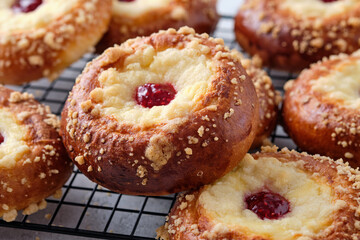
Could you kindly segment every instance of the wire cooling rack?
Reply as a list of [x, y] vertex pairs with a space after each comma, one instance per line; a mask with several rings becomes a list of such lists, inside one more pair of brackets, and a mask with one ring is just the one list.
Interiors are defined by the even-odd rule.
[[[63, 194], [61, 199], [47, 198], [48, 208], [30, 216], [24, 216], [20, 214], [14, 222], [8, 223], [0, 220], [0, 239], [35, 239], [35, 236], [45, 236], [45, 239], [77, 239], [81, 236], [86, 238], [115, 239], [154, 239], [156, 229], [164, 223], [165, 218], [174, 202], [176, 195], [152, 197], [138, 196], [132, 196], [114, 193], [91, 182], [80, 172], [76, 168], [72, 175], [63, 188]], [[18, 87], [7, 86], [15, 90], [32, 93], [36, 99], [50, 107], [53, 113], [60, 115], [63, 106], [69, 92], [72, 88], [76, 77], [80, 74], [86, 63], [92, 59], [94, 55], [88, 54], [71, 66], [54, 82], [49, 82], [45, 79]], [[214, 36], [223, 38], [227, 46], [241, 50], [234, 38], [233, 27], [233, 14], [222, 15]], [[278, 125], [271, 137], [272, 142], [281, 147], [296, 148], [296, 146], [279, 125]], [[270, 69], [266, 69], [272, 79], [276, 89], [283, 93], [283, 84], [289, 79], [297, 77], [290, 73], [281, 72]]]

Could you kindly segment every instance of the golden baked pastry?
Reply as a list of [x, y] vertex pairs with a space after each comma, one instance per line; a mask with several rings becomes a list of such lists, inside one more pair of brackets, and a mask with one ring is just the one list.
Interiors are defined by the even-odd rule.
[[331, 240], [339, 239], [346, 240], [360, 239], [360, 197], [360, 172], [351, 168], [341, 160], [335, 161], [327, 157], [313, 156], [284, 149], [276, 153], [277, 148], [265, 147], [262, 153], [248, 154], [244, 158], [234, 170], [212, 184], [190, 192], [180, 194], [168, 217], [165, 225], [157, 230], [160, 239], [181, 240], [193, 239], [210, 240], [230, 239], [237, 240]]
[[216, 4], [217, 0], [134, 0], [113, 0], [112, 20], [108, 31], [100, 42], [97, 47], [97, 51], [102, 53], [106, 48], [114, 46], [114, 44], [120, 44], [129, 39], [139, 36], [147, 36], [153, 33], [170, 28], [179, 28], [183, 26], [188, 26], [194, 28], [197, 33], [211, 33], [215, 28], [219, 17], [216, 11]]
[[245, 70], [220, 39], [209, 38], [207, 34], [197, 35], [193, 29], [185, 27], [178, 31], [171, 29], [146, 37], [129, 40], [120, 46], [110, 48], [89, 64], [77, 80], [62, 113], [61, 127], [63, 140], [71, 157], [82, 172], [91, 180], [114, 191], [129, 194], [163, 195], [196, 187], [213, 181], [231, 170], [249, 149], [254, 139], [259, 117], [258, 102], [254, 86]]
[[6, 221], [14, 221], [17, 215], [17, 210], [23, 210], [23, 214], [31, 214], [46, 207], [46, 203], [45, 198], [59, 191], [70, 175], [72, 171], [73, 165], [68, 156], [58, 133], [60, 123], [57, 117], [50, 112], [49, 107], [45, 107], [34, 100], [32, 95], [25, 93], [21, 93], [10, 90], [0, 85], [0, 183], [0, 216]]
[[328, 59], [313, 65], [310, 69], [304, 70], [296, 80], [288, 82], [285, 86], [286, 91], [284, 101], [282, 114], [284, 126], [289, 135], [302, 150], [312, 153], [317, 153], [331, 157], [335, 159], [342, 158], [350, 163], [354, 167], [360, 166], [360, 80], [359, 76], [360, 72], [360, 51], [349, 56], [344, 54], [337, 56], [333, 56]]
[[275, 128], [277, 123], [278, 115], [279, 111], [278, 106], [282, 100], [280, 93], [274, 89], [271, 79], [265, 71], [261, 69], [262, 63], [260, 59], [256, 56], [251, 59], [245, 58], [241, 53], [236, 50], [231, 50], [234, 57], [239, 59], [239, 60], [246, 70], [248, 74], [252, 80], [255, 86], [256, 92], [259, 99], [260, 120], [256, 136], [251, 148], [256, 148], [269, 143], [268, 138]]
[[235, 29], [236, 37], [240, 45], [248, 52], [252, 55], [257, 54], [263, 59], [265, 65], [276, 68], [293, 71], [299, 71], [307, 67], [312, 63], [316, 62], [326, 56], [342, 53], [351, 53], [360, 48], [360, 2], [356, 0], [249, 0], [245, 0], [235, 19]]
[[2, 0], [0, 3], [0, 83], [9, 84], [20, 84], [45, 77], [51, 80], [55, 79], [60, 73], [64, 69], [92, 48], [96, 44], [107, 29], [111, 15], [111, 0], [48, 0], [44, 1], [40, 0]]

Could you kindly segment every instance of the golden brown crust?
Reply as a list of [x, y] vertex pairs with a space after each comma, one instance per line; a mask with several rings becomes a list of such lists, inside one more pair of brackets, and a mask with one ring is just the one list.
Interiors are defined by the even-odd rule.
[[[173, 29], [154, 34], [149, 37], [130, 40], [118, 47], [108, 49], [105, 53], [90, 63], [77, 81], [62, 112], [61, 135], [71, 157], [82, 172], [92, 180], [112, 190], [122, 193], [156, 195], [172, 193], [196, 187], [213, 181], [232, 169], [240, 158], [247, 152], [254, 138], [256, 127], [258, 123], [258, 104], [254, 87], [245, 71], [224, 46], [222, 40], [210, 38], [206, 35], [195, 35], [193, 29], [183, 28], [177, 32]], [[193, 41], [211, 49], [205, 55], [216, 63], [216, 80], [212, 81], [210, 89], [202, 99], [194, 112], [169, 123], [159, 123], [145, 129], [133, 126], [127, 126], [109, 116], [99, 117], [97, 109], [91, 103], [87, 108], [84, 103], [91, 99], [89, 95], [94, 88], [101, 87], [98, 78], [101, 72], [111, 67], [121, 66], [129, 53], [129, 48], [135, 51], [145, 44], [149, 44], [157, 51], [169, 48], [181, 49], [184, 45]], [[149, 146], [165, 158], [165, 164], [157, 169], [146, 156], [146, 150]], [[86, 134], [89, 141], [85, 143], [81, 140]], [[240, 84], [235, 84], [230, 81], [235, 78]], [[73, 125], [75, 119], [77, 124]]]
[[289, 11], [279, 9], [279, 5], [285, 0], [247, 0], [240, 9], [235, 19], [235, 31], [237, 40], [242, 47], [249, 53], [253, 55], [257, 54], [261, 57], [265, 65], [275, 68], [291, 71], [299, 71], [307, 67], [312, 63], [316, 62], [326, 56], [341, 53], [351, 53], [359, 48], [360, 26], [360, 4], [358, 4], [350, 10], [344, 13], [325, 18], [319, 21], [315, 18], [297, 17]]
[[[360, 172], [351, 168], [340, 160], [336, 162], [329, 158], [309, 155], [305, 153], [299, 153], [293, 150], [282, 149], [280, 152], [276, 152], [277, 148], [266, 147], [262, 153], [252, 154], [255, 159], [263, 157], [273, 157], [283, 162], [301, 162], [301, 166], [308, 172], [320, 176], [325, 176], [332, 187], [334, 194], [336, 200], [345, 201], [347, 205], [338, 208], [333, 214], [333, 223], [314, 236], [299, 237], [299, 239], [314, 240], [333, 240], [338, 239], [351, 240], [360, 238], [360, 221], [359, 192], [359, 180]], [[240, 231], [236, 231], [236, 224], [225, 228], [220, 228], [216, 221], [208, 216], [203, 214], [200, 210], [198, 199], [200, 195], [206, 188], [206, 185], [198, 190], [185, 193], [179, 196], [168, 217], [165, 225], [157, 230], [159, 239], [176, 240], [197, 240], [218, 240], [223, 239], [246, 240], [268, 240], [275, 239], [271, 236], [260, 236], [255, 234], [247, 235]]]
[[296, 80], [288, 83], [285, 87], [286, 91], [282, 111], [284, 129], [299, 147], [305, 151], [315, 154], [316, 153], [331, 157], [335, 159], [342, 158], [350, 163], [354, 167], [360, 166], [359, 162], [360, 158], [360, 113], [359, 109], [352, 109], [340, 104], [335, 104], [327, 99], [320, 93], [311, 89], [315, 79], [328, 75], [330, 71], [334, 69], [336, 65], [345, 59], [351, 61], [358, 61], [360, 57], [354, 55], [352, 56], [343, 55], [336, 57], [332, 57], [328, 60], [312, 65], [310, 69], [304, 70]]
[[134, 38], [138, 36], [147, 36], [160, 30], [165, 30], [169, 28], [173, 28], [177, 29], [183, 26], [188, 26], [194, 28], [197, 33], [211, 33], [215, 28], [218, 21], [219, 17], [216, 11], [216, 4], [217, 0], [172, 0], [168, 6], [146, 12], [138, 17], [116, 16], [118, 15], [113, 14], [109, 29], [97, 46], [97, 52], [102, 53], [106, 48], [114, 46], [114, 44], [120, 44], [131, 38]]
[[79, 0], [81, 1], [61, 17], [47, 26], [36, 30], [31, 30], [9, 35], [6, 33], [0, 33], [0, 83], [17, 85], [44, 77], [53, 80], [59, 75], [61, 71], [79, 58], [85, 53], [89, 51], [99, 40], [106, 30], [110, 21], [111, 9], [111, 0], [96, 0], [92, 1], [84, 0]]
[[261, 146], [262, 145], [266, 144], [265, 140], [269, 137], [273, 130], [275, 129], [278, 117], [279, 111], [278, 106], [282, 100], [279, 92], [275, 90], [273, 85], [271, 79], [265, 71], [261, 69], [262, 63], [260, 59], [256, 56], [252, 59], [246, 59], [242, 54], [235, 50], [232, 51], [235, 57], [239, 58], [242, 64], [255, 85], [256, 92], [259, 99], [260, 120], [256, 136], [251, 148], [253, 149]]
[[[45, 198], [53, 194], [60, 189], [69, 177], [72, 171], [73, 165], [68, 156], [60, 138], [58, 131], [60, 126], [58, 118], [50, 112], [49, 108], [39, 104], [32, 96], [26, 93], [22, 94], [0, 86], [0, 108], [5, 108], [17, 117], [19, 124], [26, 126], [30, 130], [26, 139], [26, 143], [30, 148], [30, 152], [25, 154], [19, 161], [17, 161], [15, 166], [10, 168], [2, 167], [0, 169], [1, 188], [0, 193], [0, 216], [7, 221], [12, 221], [16, 216], [16, 210], [25, 209], [24, 214], [30, 214], [37, 210], [37, 204], [42, 202]], [[40, 204], [39, 208], [44, 207]]]

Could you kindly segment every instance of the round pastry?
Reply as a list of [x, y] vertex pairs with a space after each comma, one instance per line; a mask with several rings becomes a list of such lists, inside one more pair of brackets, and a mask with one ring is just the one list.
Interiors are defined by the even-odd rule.
[[280, 69], [294, 71], [299, 71], [326, 56], [341, 53], [351, 53], [360, 47], [360, 42], [358, 41], [360, 37], [360, 2], [355, 0], [246, 0], [244, 4], [240, 9], [235, 20], [235, 27], [236, 37], [240, 45], [248, 52], [252, 55], [257, 54], [261, 57], [265, 65]]
[[58, 131], [60, 126], [60, 122], [56, 116], [50, 113], [50, 109], [40, 104], [32, 98], [34, 97], [26, 93], [15, 92], [4, 87], [0, 86], [0, 180], [0, 216], [6, 221], [14, 221], [17, 215], [17, 210], [24, 210], [22, 214], [31, 214], [46, 206], [45, 198], [61, 190], [61, 188], [72, 173], [73, 164], [68, 157], [59, 135]]
[[188, 26], [194, 28], [197, 33], [211, 33], [215, 28], [219, 17], [216, 11], [216, 4], [217, 0], [158, 0], [154, 1], [144, 0], [113, 0], [112, 20], [108, 31], [100, 42], [97, 47], [97, 51], [101, 53], [107, 48], [115, 45], [113, 44], [120, 44], [131, 38], [139, 36], [147, 36], [153, 33], [170, 28], [179, 28], [183, 26]]
[[0, 3], [0, 83], [9, 84], [20, 84], [41, 78], [46, 77], [51, 80], [55, 79], [64, 68], [68, 66], [92, 48], [96, 44], [107, 29], [111, 15], [111, 0], [24, 0], [2, 0]]
[[246, 70], [248, 74], [252, 80], [255, 86], [256, 92], [259, 99], [260, 120], [256, 136], [251, 148], [256, 148], [269, 143], [268, 138], [275, 128], [277, 123], [278, 113], [278, 106], [282, 99], [280, 93], [274, 89], [271, 79], [265, 71], [261, 69], [262, 63], [260, 59], [256, 55], [254, 58], [250, 59], [245, 58], [241, 53], [236, 50], [231, 50], [234, 57], [239, 59], [239, 60]]
[[354, 167], [360, 166], [360, 79], [358, 76], [360, 73], [360, 52], [356, 52], [352, 56], [344, 55], [337, 56], [316, 64], [309, 69], [303, 71], [295, 81], [288, 82], [285, 86], [286, 90], [283, 107], [283, 122], [285, 129], [297, 145], [303, 150], [312, 153], [317, 153], [331, 157], [335, 159], [342, 158], [350, 163]]
[[314, 156], [285, 149], [276, 153], [277, 148], [266, 147], [262, 153], [248, 154], [244, 158], [234, 170], [212, 184], [191, 192], [180, 194], [167, 219], [167, 223], [157, 231], [160, 239], [181, 240], [189, 239], [216, 240], [224, 239], [243, 240], [333, 240], [337, 239], [348, 240], [360, 239], [360, 197], [360, 171], [351, 168], [341, 160], [335, 161], [326, 157]]
[[197, 35], [192, 28], [184, 27], [178, 31], [171, 29], [146, 37], [129, 40], [120, 46], [110, 48], [102, 55], [90, 63], [76, 82], [62, 113], [61, 128], [64, 143], [71, 157], [79, 168], [88, 178], [113, 191], [129, 194], [162, 195], [196, 187], [213, 181], [231, 170], [249, 149], [254, 139], [259, 116], [258, 103], [254, 86], [243, 67], [223, 44], [223, 40], [210, 38], [207, 34]]

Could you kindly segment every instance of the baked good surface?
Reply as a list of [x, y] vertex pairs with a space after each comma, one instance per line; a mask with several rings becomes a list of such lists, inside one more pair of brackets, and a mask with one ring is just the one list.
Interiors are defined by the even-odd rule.
[[346, 55], [334, 56], [329, 59], [314, 65], [309, 69], [303, 71], [295, 81], [288, 82], [285, 86], [286, 91], [284, 100], [282, 113], [284, 126], [289, 135], [302, 150], [312, 153], [317, 153], [331, 157], [335, 159], [342, 158], [350, 163], [354, 167], [359, 166], [360, 156], [360, 80], [358, 76], [360, 72], [360, 54], [357, 52], [352, 55]]
[[254, 84], [256, 91], [257, 95], [259, 99], [260, 120], [256, 136], [251, 148], [253, 149], [259, 147], [263, 145], [268, 145], [270, 142], [268, 138], [276, 127], [279, 111], [278, 107], [282, 99], [281, 94], [275, 90], [271, 79], [267, 73], [262, 69], [262, 61], [256, 56], [251, 59], [245, 58], [241, 53], [236, 50], [232, 50], [233, 56], [239, 60], [246, 70], [249, 76], [252, 80]]
[[15, 92], [0, 85], [0, 180], [0, 216], [6, 221], [14, 221], [17, 215], [17, 210], [23, 210], [23, 214], [31, 214], [46, 207], [46, 203], [45, 198], [60, 191], [61, 194], [61, 188], [72, 172], [73, 164], [68, 157], [59, 135], [58, 131], [60, 126], [60, 122], [56, 116], [50, 113], [49, 107], [45, 107], [34, 100], [31, 94]]
[[129, 40], [120, 46], [110, 48], [102, 55], [89, 64], [77, 80], [62, 113], [61, 127], [63, 140], [71, 157], [82, 172], [91, 180], [114, 191], [130, 194], [162, 195], [193, 188], [213, 181], [232, 169], [248, 150], [253, 142], [258, 124], [259, 113], [257, 96], [252, 82], [245, 70], [224, 45], [221, 39], [209, 38], [207, 34], [197, 35], [192, 28], [184, 27], [178, 31], [171, 29], [146, 37]]
[[106, 48], [114, 46], [114, 44], [120, 44], [128, 39], [140, 36], [147, 36], [160, 30], [165, 30], [169, 28], [179, 28], [183, 26], [188, 26], [194, 28], [197, 33], [211, 33], [215, 28], [219, 17], [216, 11], [216, 4], [217, 0], [154, 0], [150, 1], [146, 0], [135, 0], [129, 1], [113, 0], [112, 18], [109, 29], [97, 47], [97, 52], [103, 52]]
[[341, 160], [335, 161], [327, 157], [313, 156], [284, 149], [277, 153], [276, 148], [265, 147], [262, 153], [247, 154], [235, 169], [212, 184], [204, 186], [198, 190], [180, 194], [168, 217], [165, 226], [158, 229], [158, 236], [162, 239], [210, 239], [265, 240], [271, 239], [282, 240], [326, 240], [338, 239], [351, 240], [360, 238], [359, 176], [360, 172], [351, 168]]
[[20, 84], [44, 77], [53, 80], [59, 75], [61, 71], [79, 58], [96, 44], [107, 29], [110, 20], [111, 12], [111, 0], [48, 0], [44, 1], [38, 0], [4, 0], [0, 2], [0, 83], [7, 84]]
[[235, 19], [235, 29], [236, 37], [240, 45], [248, 52], [252, 55], [258, 54], [262, 59], [265, 65], [275, 68], [292, 71], [299, 71], [307, 67], [312, 63], [316, 62], [326, 56], [342, 53], [351, 53], [359, 49], [360, 25], [360, 2], [355, 0], [340, 0], [336, 1], [316, 0], [305, 0], [301, 1], [293, 0], [246, 0], [240, 9]]

